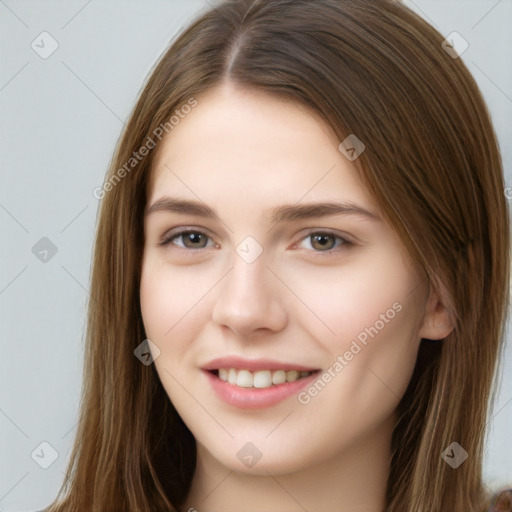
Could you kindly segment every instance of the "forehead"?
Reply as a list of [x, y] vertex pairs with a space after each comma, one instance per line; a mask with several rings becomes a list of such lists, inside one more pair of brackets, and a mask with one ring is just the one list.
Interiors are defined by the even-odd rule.
[[369, 205], [373, 203], [360, 181], [355, 166], [337, 149], [340, 142], [332, 130], [319, 116], [300, 104], [251, 90], [236, 89], [231, 86], [221, 86], [197, 97], [197, 106], [178, 123], [158, 147], [153, 164], [148, 201], [155, 200], [161, 194], [181, 192], [190, 197], [195, 194], [205, 201], [209, 198], [237, 198], [241, 201], [254, 201], [260, 204], [271, 201], [295, 202], [306, 196], [311, 200], [317, 198], [333, 200], [343, 198], [360, 201]]

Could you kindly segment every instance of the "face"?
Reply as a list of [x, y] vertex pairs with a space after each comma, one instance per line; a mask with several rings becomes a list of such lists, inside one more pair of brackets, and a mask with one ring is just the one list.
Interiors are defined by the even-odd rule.
[[396, 407], [410, 381], [421, 337], [435, 337], [426, 324], [426, 311], [432, 296], [424, 276], [414, 269], [397, 237], [360, 181], [354, 164], [338, 149], [340, 142], [320, 118], [298, 105], [260, 93], [243, 91], [226, 85], [197, 97], [198, 104], [161, 143], [153, 165], [145, 221], [145, 246], [140, 287], [142, 314], [147, 337], [154, 345], [155, 366], [166, 393], [198, 442], [198, 451], [216, 463], [236, 471], [282, 474], [329, 460], [383, 432], [390, 432]]

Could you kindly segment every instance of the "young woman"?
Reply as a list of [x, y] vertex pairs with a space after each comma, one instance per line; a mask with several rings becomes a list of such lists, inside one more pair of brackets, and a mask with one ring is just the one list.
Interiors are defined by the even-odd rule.
[[225, 2], [201, 16], [177, 38], [152, 72], [122, 136], [104, 185], [95, 192], [102, 200], [95, 244], [81, 418], [66, 480], [50, 512], [115, 511], [257, 511], [464, 512], [485, 510], [490, 504], [481, 473], [484, 434], [497, 360], [502, 347], [509, 280], [509, 225], [500, 154], [490, 118], [478, 88], [461, 60], [443, 46], [443, 36], [399, 2], [383, 0], [237, 0]]

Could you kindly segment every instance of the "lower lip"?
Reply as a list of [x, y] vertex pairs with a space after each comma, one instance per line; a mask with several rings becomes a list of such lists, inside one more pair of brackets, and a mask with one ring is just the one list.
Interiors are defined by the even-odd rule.
[[267, 388], [245, 388], [230, 384], [224, 381], [209, 371], [203, 370], [213, 389], [219, 398], [230, 405], [243, 409], [261, 409], [270, 407], [298, 393], [301, 389], [309, 384], [317, 378], [318, 371], [314, 372], [310, 375], [292, 382], [288, 382], [277, 385], [273, 385]]

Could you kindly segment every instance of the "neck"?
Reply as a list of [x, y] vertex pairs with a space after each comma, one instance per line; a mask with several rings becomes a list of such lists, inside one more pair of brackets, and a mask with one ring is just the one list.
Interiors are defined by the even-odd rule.
[[189, 494], [181, 509], [185, 512], [205, 512], [209, 511], [230, 512], [238, 512], [242, 510], [264, 510], [268, 512], [302, 512], [306, 511], [339, 512], [382, 512], [385, 508], [385, 498], [390, 459], [391, 436], [395, 418], [390, 418], [389, 422], [375, 431], [353, 443], [351, 446], [316, 465], [301, 469], [293, 473], [274, 475], [270, 472], [265, 476], [236, 472], [224, 466], [209, 453], [204, 446], [198, 444], [196, 469]]

